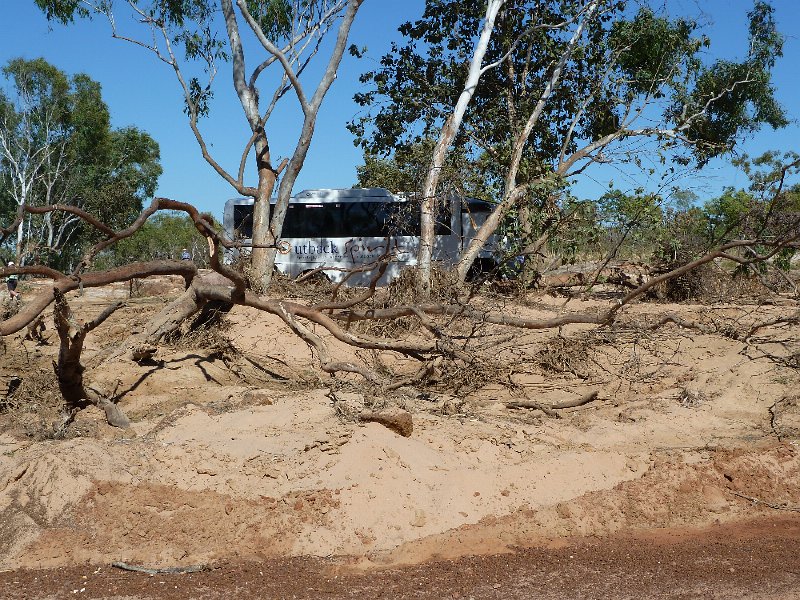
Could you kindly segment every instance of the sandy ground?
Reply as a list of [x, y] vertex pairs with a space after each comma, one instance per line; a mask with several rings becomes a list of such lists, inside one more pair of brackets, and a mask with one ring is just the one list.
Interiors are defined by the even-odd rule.
[[[740, 533], [747, 523], [784, 518], [780, 538], [769, 549], [778, 588], [748, 597], [782, 598], [798, 576], [797, 557], [787, 550], [800, 540], [796, 516], [800, 516], [800, 409], [798, 405], [798, 325], [776, 324], [744, 337], [754, 323], [795, 313], [794, 305], [748, 306], [642, 304], [627, 309], [622, 324], [653, 322], [668, 313], [704, 326], [704, 331], [669, 324], [655, 330], [624, 328], [598, 336], [581, 327], [565, 328], [556, 347], [551, 332], [485, 331], [488, 350], [509, 370], [449, 372], [431, 389], [401, 388], [392, 398], [373, 399], [356, 379], [320, 377], [311, 351], [275, 319], [238, 307], [231, 313], [228, 333], [238, 355], [201, 347], [166, 346], [146, 365], [120, 359], [88, 371], [94, 382], [124, 392], [120, 405], [132, 420], [131, 430], [112, 429], [94, 407], [81, 412], [66, 439], [41, 439], [40, 410], [22, 406], [0, 415], [0, 570], [8, 571], [0, 581], [33, 581], [24, 569], [58, 569], [65, 583], [117, 561], [152, 567], [212, 566], [216, 573], [254, 573], [252, 565], [313, 565], [316, 574], [337, 566], [350, 574], [404, 572], [486, 558], [521, 565], [542, 555], [542, 568], [525, 576], [540, 587], [564, 548], [593, 548], [596, 572], [609, 548], [625, 548], [625, 536], [636, 536], [645, 569], [658, 570], [658, 544], [647, 542], [649, 533], [713, 527]], [[164, 304], [162, 297], [134, 299], [89, 340], [86, 356], [120, 340]], [[413, 413], [414, 433], [405, 438], [377, 423], [361, 423], [349, 416], [376, 402], [396, 405]], [[3, 373], [13, 373], [23, 355], [30, 364], [47, 365], [57, 348], [19, 339], [7, 340]], [[535, 410], [511, 410], [504, 403], [522, 398], [548, 403], [576, 397], [597, 390], [599, 400], [550, 418]], [[562, 307], [563, 298], [538, 297], [512, 307], [521, 314], [549, 316]], [[86, 318], [98, 312], [121, 288], [72, 300], [76, 314]], [[517, 596], [508, 592], [452, 590], [467, 597], [524, 597], [524, 585]], [[701, 595], [704, 577], [698, 575], [685, 597], [726, 597], [715, 583], [715, 595]], [[560, 349], [561, 372], [543, 364], [543, 349]], [[630, 597], [659, 597], [632, 579]], [[690, 571], [691, 542], [673, 562]], [[575, 594], [542, 597], [611, 597], [575, 586]], [[570, 310], [593, 310], [599, 302], [572, 300]], [[176, 282], [153, 289], [165, 295], [180, 288]], [[388, 357], [379, 357], [399, 372], [407, 366]], [[334, 345], [337, 355], [357, 358], [350, 349]], [[748, 544], [727, 543], [732, 557]], [[140, 597], [172, 597], [139, 588]]]

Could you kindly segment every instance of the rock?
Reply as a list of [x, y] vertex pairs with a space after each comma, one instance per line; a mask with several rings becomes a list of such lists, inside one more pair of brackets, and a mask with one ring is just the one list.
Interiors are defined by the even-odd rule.
[[559, 517], [563, 519], [571, 519], [572, 515], [571, 511], [568, 505], [564, 503], [558, 503], [556, 506], [556, 512]]
[[196, 466], [195, 470], [198, 474], [203, 475], [216, 476], [219, 472], [217, 468], [212, 465], [208, 463], [203, 463], [203, 464]]
[[379, 411], [365, 411], [361, 412], [360, 417], [362, 421], [379, 423], [404, 437], [410, 437], [413, 431], [413, 424], [412, 415], [407, 411], [396, 408], [387, 408]]
[[409, 523], [414, 527], [423, 527], [426, 523], [426, 516], [425, 512], [421, 509], [417, 509], [413, 518]]
[[728, 511], [729, 507], [728, 499], [722, 490], [713, 486], [702, 486], [702, 495], [708, 510], [713, 513], [718, 513]]

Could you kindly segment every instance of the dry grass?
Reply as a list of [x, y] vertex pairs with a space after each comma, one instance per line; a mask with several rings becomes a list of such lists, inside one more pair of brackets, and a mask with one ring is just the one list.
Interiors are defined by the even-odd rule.
[[664, 301], [673, 302], [694, 301], [706, 304], [729, 303], [757, 303], [779, 292], [791, 291], [786, 279], [773, 270], [763, 275], [712, 263], [701, 266], [686, 274], [660, 284], [649, 296]]
[[569, 373], [581, 379], [588, 379], [590, 375], [589, 362], [591, 347], [590, 340], [585, 336], [565, 337], [558, 335], [543, 345], [534, 356], [537, 365], [546, 372], [562, 374]]
[[695, 408], [700, 406], [708, 401], [706, 394], [701, 391], [688, 389], [689, 388], [682, 388], [678, 397], [679, 404], [686, 408]]
[[515, 366], [501, 359], [476, 355], [469, 361], [457, 359], [443, 359], [437, 369], [438, 373], [436, 378], [439, 388], [460, 395], [472, 393], [488, 385], [497, 384], [510, 387], [515, 387], [511, 377], [515, 372]]
[[[413, 268], [408, 268], [401, 271], [400, 275], [389, 283], [386, 288], [378, 289], [373, 297], [367, 303], [368, 307], [375, 310], [418, 304], [420, 299], [416, 284], [417, 270]], [[358, 332], [377, 337], [396, 337], [420, 331], [419, 319], [415, 317], [402, 317], [389, 321], [373, 321], [367, 320], [356, 323], [352, 327]], [[458, 300], [457, 295], [459, 288], [454, 273], [435, 268], [432, 272], [430, 297], [425, 302], [446, 304]]]
[[64, 403], [54, 372], [50, 369], [32, 367], [22, 370], [19, 384], [12, 393], [0, 400], [0, 413], [6, 413], [9, 418], [8, 423], [12, 428], [19, 427], [27, 437], [37, 440], [52, 439], [58, 437], [82, 435], [77, 431], [60, 432], [57, 425], [60, 421], [60, 416]]
[[12, 317], [17, 314], [20, 310], [22, 306], [22, 302], [8, 298], [4, 298], [0, 306], [0, 320], [4, 321]]

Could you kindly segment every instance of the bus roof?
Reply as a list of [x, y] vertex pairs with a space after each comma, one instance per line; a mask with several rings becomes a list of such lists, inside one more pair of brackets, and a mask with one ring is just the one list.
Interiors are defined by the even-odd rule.
[[[413, 200], [413, 195], [401, 193], [393, 194], [385, 188], [365, 188], [337, 189], [324, 188], [304, 190], [291, 197], [290, 202], [294, 204], [318, 204], [342, 202], [392, 202], [405, 203]], [[494, 205], [486, 201], [474, 198], [463, 198], [462, 211], [477, 212], [492, 212]], [[229, 205], [250, 205], [254, 202], [252, 198], [232, 198], [225, 203]], [[272, 197], [271, 203], [275, 204], [276, 198]]]
[[[291, 197], [290, 202], [295, 204], [314, 203], [359, 202], [379, 201], [386, 202], [405, 202], [405, 199], [397, 197], [387, 190], [382, 188], [354, 188], [352, 189], [318, 189], [304, 190]], [[253, 198], [232, 198], [226, 202], [233, 205], [248, 205], [253, 203]], [[270, 200], [273, 205], [276, 201], [276, 197]]]
[[316, 202], [357, 201], [367, 201], [373, 199], [377, 199], [386, 201], [397, 200], [397, 198], [387, 190], [382, 188], [353, 188], [351, 189], [320, 189], [304, 190], [296, 194], [293, 198], [294, 201], [312, 200]]

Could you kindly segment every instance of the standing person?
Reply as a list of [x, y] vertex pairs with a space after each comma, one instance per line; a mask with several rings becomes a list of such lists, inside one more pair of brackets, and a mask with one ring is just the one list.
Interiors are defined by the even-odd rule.
[[191, 255], [188, 250], [189, 249], [184, 248], [182, 249], [181, 258], [183, 260], [191, 260]]
[[[20, 299], [20, 294], [16, 290], [18, 282], [18, 275], [14, 274], [9, 274], [6, 279], [7, 287], [11, 299], [16, 299], [18, 302]], [[12, 267], [14, 266], [14, 262], [9, 262], [7, 266]]]

